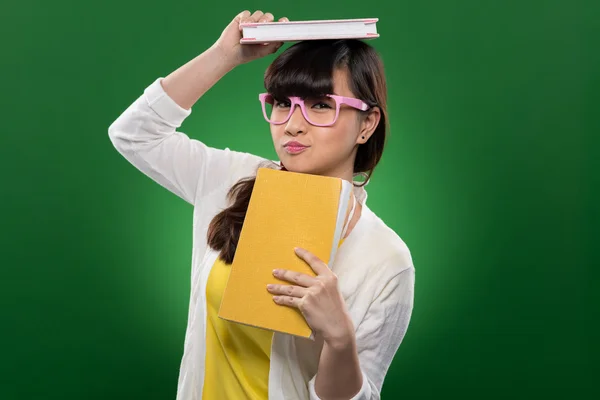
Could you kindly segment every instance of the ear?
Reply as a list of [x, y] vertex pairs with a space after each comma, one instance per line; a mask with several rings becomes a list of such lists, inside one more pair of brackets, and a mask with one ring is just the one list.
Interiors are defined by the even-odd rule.
[[374, 132], [378, 125], [380, 121], [381, 117], [381, 111], [379, 107], [374, 107], [368, 111], [367, 115], [361, 118], [359, 135], [358, 135], [356, 143], [358, 144], [362, 144], [366, 143]]

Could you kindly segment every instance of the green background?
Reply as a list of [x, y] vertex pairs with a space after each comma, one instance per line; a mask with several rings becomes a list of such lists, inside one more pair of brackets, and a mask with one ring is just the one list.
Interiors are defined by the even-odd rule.
[[[417, 272], [415, 306], [409, 329], [385, 381], [383, 399], [469, 399], [590, 398], [597, 360], [593, 315], [598, 315], [595, 286], [599, 188], [598, 133], [600, 50], [599, 5], [598, 1], [495, 1], [345, 2], [234, 1], [222, 2], [133, 0], [97, 1], [5, 2], [0, 6], [1, 68], [1, 257], [0, 300], [1, 312], [0, 399], [174, 399], [187, 318], [192, 230], [192, 207], [142, 175], [116, 152], [108, 138], [107, 127], [155, 78], [166, 75], [210, 46], [230, 20], [243, 9], [258, 9], [294, 19], [379, 17], [380, 38], [371, 42], [383, 56], [389, 86], [390, 142], [368, 188], [370, 206], [410, 247]], [[273, 56], [234, 69], [199, 101], [181, 130], [209, 144], [276, 157], [255, 95], [262, 90], [262, 75]]]

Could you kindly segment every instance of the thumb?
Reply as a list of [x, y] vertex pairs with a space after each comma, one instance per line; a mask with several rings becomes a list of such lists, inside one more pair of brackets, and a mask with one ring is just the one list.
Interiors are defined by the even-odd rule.
[[270, 53], [276, 52], [278, 50], [283, 46], [284, 42], [272, 42], [265, 46], [266, 50]]
[[283, 42], [272, 42], [274, 43], [270, 43], [261, 45], [260, 52], [260, 56], [264, 56], [275, 53], [283, 44]]

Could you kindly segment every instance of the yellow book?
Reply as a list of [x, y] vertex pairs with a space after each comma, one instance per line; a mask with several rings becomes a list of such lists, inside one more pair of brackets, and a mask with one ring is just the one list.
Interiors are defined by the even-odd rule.
[[270, 330], [313, 339], [313, 333], [300, 311], [294, 308], [276, 304], [265, 286], [270, 283], [293, 284], [273, 277], [272, 269], [284, 269], [298, 271], [312, 276], [316, 275], [307, 263], [295, 254], [294, 247], [305, 248], [330, 265], [334, 259], [353, 199], [353, 186], [350, 182], [337, 178], [260, 168], [258, 172], [232, 265], [230, 275], [223, 296], [218, 317], [231, 321]]

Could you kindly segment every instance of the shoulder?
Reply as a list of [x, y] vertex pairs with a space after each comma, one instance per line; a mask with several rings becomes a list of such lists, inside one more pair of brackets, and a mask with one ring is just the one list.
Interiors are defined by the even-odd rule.
[[[361, 217], [352, 240], [347, 240], [342, 247], [346, 246], [336, 257], [333, 268], [338, 277], [342, 293], [345, 299], [360, 309], [359, 304], [368, 305], [384, 293], [389, 293], [400, 302], [408, 301], [405, 297], [411, 295], [414, 284], [414, 267], [411, 252], [402, 238], [373, 212], [367, 206], [363, 206]], [[362, 317], [357, 314], [356, 318], [359, 322]]]
[[[227, 168], [229, 173], [229, 181], [227, 186], [230, 186], [239, 180], [245, 178], [256, 176], [257, 170], [262, 167], [267, 168], [277, 168], [278, 164], [277, 162], [252, 153], [234, 150], [233, 150], [228, 147], [224, 149], [218, 149], [212, 148], [213, 156], [220, 158], [224, 161], [221, 167]], [[219, 171], [213, 171], [214, 174]]]

